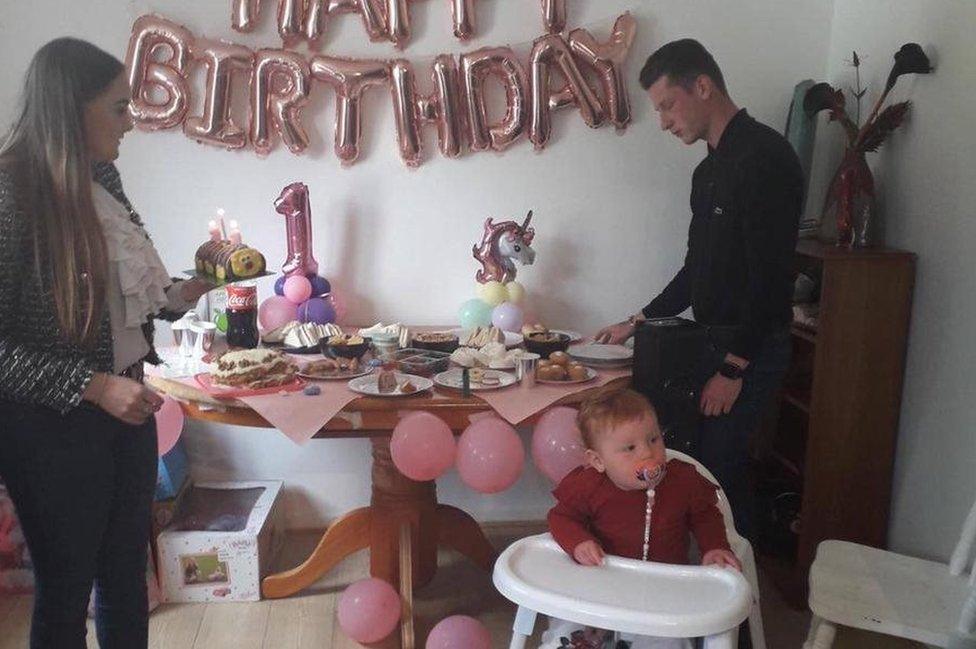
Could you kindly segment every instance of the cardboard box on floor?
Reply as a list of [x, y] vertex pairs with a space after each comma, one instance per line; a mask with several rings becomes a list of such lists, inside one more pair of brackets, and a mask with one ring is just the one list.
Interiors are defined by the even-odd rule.
[[261, 580], [267, 573], [283, 541], [283, 529], [277, 501], [282, 481], [195, 483], [182, 498], [172, 522], [158, 535], [158, 569], [164, 602], [186, 602], [259, 601]]

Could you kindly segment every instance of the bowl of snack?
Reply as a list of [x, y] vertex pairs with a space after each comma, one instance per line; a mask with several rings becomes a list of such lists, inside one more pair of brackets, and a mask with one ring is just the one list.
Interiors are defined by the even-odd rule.
[[333, 358], [340, 357], [357, 359], [363, 356], [370, 347], [371, 342], [370, 338], [352, 334], [341, 334], [323, 338], [319, 342], [320, 350], [324, 356]]
[[533, 332], [524, 335], [524, 346], [527, 351], [539, 354], [543, 358], [547, 358], [555, 352], [564, 352], [569, 346], [571, 337], [566, 334], [548, 331], [543, 332]]
[[450, 353], [459, 347], [459, 337], [451, 332], [418, 332], [413, 334], [411, 344], [412, 348], [441, 352]]
[[597, 376], [596, 371], [572, 360], [565, 352], [557, 351], [552, 353], [548, 359], [540, 360], [536, 372], [536, 380], [545, 383], [553, 382], [570, 383], [577, 383], [589, 381]]

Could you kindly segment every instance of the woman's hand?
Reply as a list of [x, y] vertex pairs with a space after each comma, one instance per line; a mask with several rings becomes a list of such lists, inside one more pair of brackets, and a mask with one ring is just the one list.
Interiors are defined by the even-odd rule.
[[83, 397], [98, 406], [117, 419], [132, 425], [142, 425], [163, 405], [163, 398], [137, 382], [125, 377], [101, 373], [97, 373], [93, 378]]
[[180, 282], [180, 296], [184, 302], [195, 304], [201, 296], [214, 289], [216, 285], [206, 280], [195, 278]]
[[714, 565], [720, 567], [731, 567], [741, 572], [742, 569], [741, 564], [735, 554], [728, 550], [718, 548], [708, 551], [702, 558], [701, 564], [704, 566]]
[[603, 564], [604, 551], [596, 541], [590, 540], [579, 543], [573, 550], [573, 557], [580, 565], [597, 566]]

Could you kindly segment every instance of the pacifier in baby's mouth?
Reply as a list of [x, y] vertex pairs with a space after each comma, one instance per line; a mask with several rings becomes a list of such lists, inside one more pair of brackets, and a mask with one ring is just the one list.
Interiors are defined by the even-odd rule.
[[645, 483], [649, 489], [657, 486], [663, 480], [665, 473], [666, 463], [659, 463], [649, 460], [639, 462], [635, 468], [635, 474], [637, 479]]

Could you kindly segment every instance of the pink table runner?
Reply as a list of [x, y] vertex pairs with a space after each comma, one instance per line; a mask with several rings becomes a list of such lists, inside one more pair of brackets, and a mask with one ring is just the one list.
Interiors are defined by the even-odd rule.
[[[305, 395], [302, 391], [238, 398], [264, 418], [299, 446], [306, 443], [329, 421], [360, 395], [349, 389], [345, 380], [315, 382], [321, 389], [320, 395]], [[604, 385], [612, 380], [631, 375], [630, 368], [613, 370], [599, 370], [595, 380], [586, 383], [563, 385], [537, 383], [534, 387], [527, 389], [518, 384], [504, 389], [472, 392], [474, 396], [481, 399], [506, 421], [515, 425], [547, 408], [560, 399], [579, 392]], [[320, 355], [292, 356], [302, 366], [313, 360], [321, 359]], [[192, 376], [173, 379], [197, 389], [202, 388]], [[436, 386], [432, 391], [435, 399], [440, 395]], [[149, 373], [158, 373], [150, 366], [146, 366]]]
[[[322, 392], [318, 395], [305, 395], [300, 391], [291, 393], [246, 397], [238, 399], [267, 420], [296, 444], [305, 444], [329, 421], [360, 395], [350, 390], [344, 381], [316, 381]], [[615, 379], [631, 375], [629, 369], [600, 371], [596, 379], [587, 383], [562, 386], [550, 384], [538, 384], [529, 390], [518, 385], [494, 391], [481, 391], [474, 393], [504, 419], [514, 425], [547, 408], [557, 401], [572, 394], [603, 385]], [[191, 377], [176, 379], [199, 390], [199, 384]], [[439, 396], [435, 386], [434, 397]]]

